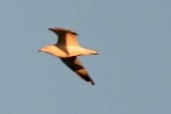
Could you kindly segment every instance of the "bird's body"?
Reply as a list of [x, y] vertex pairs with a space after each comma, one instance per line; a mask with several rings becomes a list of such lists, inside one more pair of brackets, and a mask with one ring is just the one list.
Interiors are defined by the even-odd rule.
[[93, 80], [89, 77], [87, 70], [83, 67], [77, 57], [77, 56], [88, 55], [96, 55], [97, 53], [96, 51], [84, 48], [80, 46], [78, 42], [76, 37], [77, 33], [73, 32], [73, 31], [61, 28], [56, 28], [50, 28], [48, 29], [54, 32], [58, 35], [58, 40], [56, 44], [48, 45], [41, 49], [40, 51], [43, 52], [48, 53], [52, 55], [60, 58], [68, 67], [82, 78], [91, 84], [94, 85], [94, 84]]
[[52, 55], [56, 56], [60, 58], [66, 58], [75, 56], [90, 55], [96, 54], [98, 53], [94, 51], [89, 49], [83, 48], [79, 46], [59, 46], [55, 44], [51, 44], [53, 45], [49, 45], [45, 47], [42, 51], [43, 51], [43, 50]]

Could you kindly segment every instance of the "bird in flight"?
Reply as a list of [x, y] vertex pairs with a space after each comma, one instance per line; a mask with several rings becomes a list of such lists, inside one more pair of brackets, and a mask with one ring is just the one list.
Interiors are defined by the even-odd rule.
[[87, 71], [81, 63], [77, 56], [90, 55], [97, 55], [98, 53], [96, 51], [89, 49], [84, 48], [80, 46], [77, 40], [77, 33], [71, 30], [55, 27], [51, 28], [49, 28], [49, 30], [55, 33], [58, 37], [57, 43], [55, 44], [48, 45], [39, 50], [39, 52], [44, 52], [60, 58], [63, 63], [65, 64], [74, 72], [79, 76], [90, 84], [93, 85], [95, 84], [93, 80], [90, 77]]

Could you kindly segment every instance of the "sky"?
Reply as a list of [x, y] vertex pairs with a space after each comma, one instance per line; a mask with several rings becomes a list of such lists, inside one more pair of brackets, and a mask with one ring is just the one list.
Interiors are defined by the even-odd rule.
[[[3, 114], [171, 114], [171, 50], [171, 1], [169, 0], [87, 0], [83, 1], [79, 0], [40, 0], [17, 0], [13, 1], [9, 0], [0, 0], [0, 113]], [[67, 28], [75, 31], [79, 34], [78, 39], [82, 46], [88, 48], [93, 49], [98, 51], [99, 55], [93, 56], [84, 56], [79, 58], [97, 85], [91, 86], [82, 80], [70, 70], [57, 58], [44, 53], [38, 53], [37, 51], [46, 45], [56, 43], [57, 38], [55, 34], [47, 29], [54, 26]]]

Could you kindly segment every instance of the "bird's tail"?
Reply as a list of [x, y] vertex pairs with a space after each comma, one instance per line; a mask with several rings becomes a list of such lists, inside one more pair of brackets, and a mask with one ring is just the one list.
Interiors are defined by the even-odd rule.
[[98, 55], [98, 52], [94, 51], [95, 50], [90, 50], [90, 54], [93, 55]]
[[84, 55], [98, 55], [98, 54], [95, 50], [85, 49], [84, 50], [83, 56]]

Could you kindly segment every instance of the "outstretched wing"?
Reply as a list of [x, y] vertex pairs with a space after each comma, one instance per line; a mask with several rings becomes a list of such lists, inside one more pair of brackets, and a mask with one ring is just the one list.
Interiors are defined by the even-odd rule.
[[62, 61], [73, 71], [83, 79], [92, 85], [94, 85], [95, 84], [91, 78], [90, 78], [88, 73], [86, 69], [81, 65], [81, 63], [77, 57], [70, 57], [68, 58], [61, 58]]
[[55, 28], [50, 28], [48, 29], [52, 31], [58, 35], [58, 38], [57, 45], [66, 46], [74, 46], [79, 45], [78, 41], [77, 40], [77, 36], [78, 34], [76, 32], [69, 30], [61, 28], [53, 27]]

